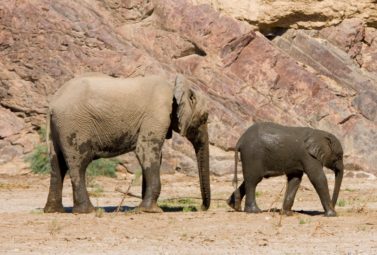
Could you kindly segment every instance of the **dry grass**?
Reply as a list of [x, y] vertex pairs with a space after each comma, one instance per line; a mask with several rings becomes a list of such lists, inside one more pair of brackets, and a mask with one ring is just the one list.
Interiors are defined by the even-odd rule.
[[58, 219], [53, 219], [48, 225], [48, 230], [50, 234], [51, 235], [53, 236], [57, 234], [61, 231], [62, 227], [62, 225], [56, 220]]
[[0, 183], [0, 189], [5, 189], [9, 190], [16, 189], [29, 189], [30, 187], [30, 185], [29, 184], [19, 183]]

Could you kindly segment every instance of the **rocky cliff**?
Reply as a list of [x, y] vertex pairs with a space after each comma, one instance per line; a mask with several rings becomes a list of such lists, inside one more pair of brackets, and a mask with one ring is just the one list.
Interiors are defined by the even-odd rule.
[[[36, 131], [45, 124], [45, 114], [49, 96], [66, 81], [77, 74], [90, 71], [102, 72], [117, 77], [133, 77], [142, 75], [163, 73], [170, 77], [182, 72], [195, 88], [204, 91], [210, 102], [209, 128], [211, 147], [211, 170], [215, 175], [231, 172], [233, 168], [233, 148], [240, 135], [248, 126], [257, 121], [272, 121], [288, 125], [310, 126], [332, 132], [339, 137], [345, 149], [345, 165], [348, 172], [357, 175], [361, 173], [377, 174], [377, 2], [370, 0], [335, 2], [330, 0], [318, 1], [303, 0], [279, 1], [250, 1], [204, 0], [197, 1], [177, 0], [150, 1], [146, 0], [62, 0], [56, 1], [46, 0], [0, 1], [0, 164], [8, 164], [30, 152], [36, 144], [40, 142]], [[196, 171], [193, 149], [187, 141], [175, 134], [173, 139], [166, 142], [164, 149], [163, 171], [168, 172], [179, 170], [190, 173]], [[137, 167], [134, 156], [130, 154], [122, 158], [130, 169]]]

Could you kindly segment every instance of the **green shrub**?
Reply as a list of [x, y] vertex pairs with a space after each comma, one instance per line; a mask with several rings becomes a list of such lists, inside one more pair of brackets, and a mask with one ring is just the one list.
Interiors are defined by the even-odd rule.
[[95, 216], [99, 218], [102, 218], [104, 216], [105, 210], [102, 208], [97, 208], [95, 212]]
[[30, 166], [33, 173], [40, 174], [46, 174], [50, 172], [51, 168], [49, 160], [47, 146], [44, 144], [40, 144], [35, 147], [33, 152], [26, 158], [26, 161], [30, 163]]
[[299, 222], [300, 225], [306, 224], [310, 223], [310, 219], [300, 219]]
[[119, 162], [117, 159], [104, 159], [100, 158], [102, 159], [95, 160], [90, 163], [87, 169], [87, 175], [92, 176], [101, 176], [116, 177], [116, 167]]
[[[35, 147], [33, 151], [30, 155], [26, 157], [26, 161], [31, 164], [30, 165], [32, 172], [38, 174], [45, 174], [50, 173], [51, 167], [49, 158], [47, 145], [43, 142]], [[87, 170], [87, 175], [92, 176], [103, 176], [116, 177], [116, 172], [115, 168], [119, 162], [117, 159], [97, 159], [99, 160], [92, 161]], [[41, 138], [41, 141], [45, 141], [46, 133], [45, 129], [41, 128], [38, 132]]]
[[92, 177], [90, 177], [86, 179], [87, 181], [88, 192], [91, 197], [100, 197], [102, 196], [104, 191], [103, 187], [96, 183], [93, 179], [95, 179]]
[[159, 202], [159, 206], [164, 210], [162, 211], [176, 211], [189, 212], [193, 212], [198, 211], [197, 207], [198, 205], [196, 202], [189, 198], [179, 198], [175, 199], [166, 199]]
[[339, 200], [338, 200], [336, 204], [337, 204], [337, 206], [341, 207], [345, 207], [347, 203], [345, 200], [341, 199]]

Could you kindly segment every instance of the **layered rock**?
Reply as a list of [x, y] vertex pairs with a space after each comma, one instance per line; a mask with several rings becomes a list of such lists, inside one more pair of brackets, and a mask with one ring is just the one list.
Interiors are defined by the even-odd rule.
[[[375, 30], [366, 24], [375, 24], [366, 18], [348, 21], [333, 28], [311, 31], [291, 30], [282, 34], [272, 34], [276, 38], [272, 42], [255, 30], [254, 26], [222, 14], [209, 5], [193, 4], [187, 0], [136, 1], [88, 0], [80, 2], [72, 0], [53, 1], [45, 0], [30, 0], [21, 2], [9, 0], [0, 4], [0, 55], [1, 99], [0, 136], [0, 148], [13, 148], [16, 152], [6, 157], [0, 153], [0, 157], [4, 162], [21, 155], [29, 150], [27, 145], [34, 141], [35, 130], [43, 126], [48, 98], [60, 85], [76, 74], [91, 71], [103, 72], [116, 77], [133, 77], [141, 75], [163, 73], [173, 80], [177, 73], [183, 73], [194, 88], [203, 91], [210, 102], [209, 131], [211, 147], [211, 170], [215, 175], [233, 172], [234, 159], [232, 150], [241, 134], [248, 126], [257, 121], [273, 121], [288, 125], [312, 126], [332, 132], [339, 137], [345, 148], [345, 162], [348, 170], [362, 170], [377, 174], [377, 153], [376, 136], [376, 72], [373, 58], [376, 52]], [[192, 173], [197, 170], [193, 148], [185, 139], [174, 133], [174, 138], [165, 143], [162, 170], [166, 172], [182, 171]], [[130, 153], [124, 157], [125, 164], [132, 172], [139, 167], [134, 156]], [[23, 142], [15, 138], [25, 133]], [[297, 8], [303, 5], [297, 1]], [[345, 37], [345, 28], [349, 28]]]
[[313, 0], [283, 0], [273, 1], [251, 0], [241, 0], [237, 1], [227, 0], [194, 0], [194, 4], [209, 4], [218, 11], [242, 21], [245, 21], [266, 33], [277, 30], [281, 28], [310, 29], [317, 29], [337, 25], [346, 19], [357, 18], [370, 26], [377, 27], [377, 5], [375, 0], [361, 0], [357, 1], [349, 0], [340, 1], [326, 0], [319, 1]]

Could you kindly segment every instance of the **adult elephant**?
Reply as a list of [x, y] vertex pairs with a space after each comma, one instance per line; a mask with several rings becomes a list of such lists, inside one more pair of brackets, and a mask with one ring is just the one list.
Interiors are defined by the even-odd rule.
[[[304, 127], [289, 127], [280, 125], [273, 123], [257, 123], [250, 127], [240, 138], [236, 146], [235, 159], [235, 182], [237, 182], [237, 171], [238, 151], [240, 152], [244, 179], [244, 181], [228, 199], [228, 205], [238, 211], [241, 209], [241, 200], [246, 193], [245, 212], [256, 213], [261, 212], [255, 200], [255, 194], [256, 186], [262, 179], [286, 174], [288, 182], [283, 205], [283, 212], [287, 214], [292, 214], [291, 209], [293, 205], [294, 199], [304, 173], [306, 173], [318, 194], [325, 212], [325, 216], [336, 216], [335, 207], [339, 193], [343, 175], [343, 149], [338, 139], [333, 135], [325, 131]], [[323, 166], [327, 167], [335, 172], [335, 184], [332, 199], [331, 201], [326, 177], [323, 170]]]
[[173, 130], [184, 136], [192, 143], [196, 153], [199, 172], [201, 193], [203, 202], [202, 207], [206, 211], [210, 205], [209, 152], [207, 125], [207, 114], [206, 102], [202, 95], [187, 86], [184, 79], [181, 75], [177, 76], [174, 84], [170, 83], [164, 78], [156, 76], [122, 79], [101, 75], [91, 74], [74, 78], [61, 87], [53, 97], [51, 101], [48, 113], [48, 132], [49, 154], [52, 168], [49, 193], [44, 212], [64, 212], [62, 201], [62, 193], [63, 181], [68, 168], [72, 184], [73, 192], [73, 213], [88, 213], [94, 210], [86, 189], [85, 173], [88, 165], [93, 159], [112, 157], [131, 151], [135, 152], [142, 169], [142, 200], [137, 209], [147, 212], [162, 212], [157, 203], [161, 188], [160, 176], [161, 150], [165, 139], [171, 138]]

